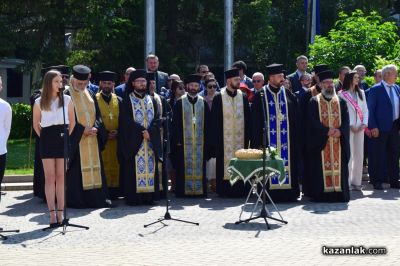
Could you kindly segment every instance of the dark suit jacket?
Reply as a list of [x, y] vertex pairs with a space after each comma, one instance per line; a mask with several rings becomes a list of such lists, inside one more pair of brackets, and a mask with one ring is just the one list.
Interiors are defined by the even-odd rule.
[[[374, 86], [369, 90], [367, 103], [368, 107], [369, 115], [368, 124], [368, 128], [372, 129], [377, 128], [381, 131], [385, 132], [389, 132], [391, 130], [393, 123], [393, 117], [391, 100], [390, 99], [382, 82]], [[399, 88], [396, 84], [394, 88], [397, 90], [397, 95], [399, 95]]]
[[299, 79], [300, 79], [299, 75], [298, 75], [297, 71], [287, 76], [289, 79], [291, 83], [292, 87], [292, 93], [294, 93], [302, 89], [302, 86]]
[[168, 74], [164, 72], [160, 71], [157, 71], [156, 80], [156, 91], [159, 95], [162, 87], [167, 87], [168, 78]]
[[367, 83], [365, 81], [361, 81], [360, 84], [360, 88], [365, 91], [366, 90], [369, 88]]

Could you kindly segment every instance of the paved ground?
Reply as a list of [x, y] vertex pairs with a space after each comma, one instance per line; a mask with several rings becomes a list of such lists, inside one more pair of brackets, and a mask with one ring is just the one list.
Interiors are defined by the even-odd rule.
[[[94, 210], [90, 209], [82, 210], [71, 209], [69, 213], [72, 223], [90, 226], [89, 231], [69, 227], [65, 236], [60, 234], [61, 229], [45, 232], [41, 230], [48, 221], [46, 206], [38, 199], [32, 197], [32, 191], [23, 191], [9, 192], [3, 197], [0, 208], [0, 225], [6, 229], [19, 228], [21, 233], [9, 235], [9, 239], [0, 243], [0, 265], [101, 265], [291, 265], [400, 265], [400, 190], [389, 189], [382, 191], [373, 191], [367, 189], [362, 192], [352, 192], [352, 200], [348, 204], [336, 203], [329, 204], [312, 203], [305, 199], [297, 203], [277, 205], [284, 219], [288, 221], [287, 225], [270, 220], [272, 228], [268, 232], [262, 220], [246, 224], [234, 225], [239, 215], [243, 201], [236, 199], [221, 199], [215, 196], [208, 199], [172, 199], [171, 215], [176, 218], [186, 219], [199, 222], [200, 226], [167, 221], [167, 226], [159, 224], [146, 228], [142, 226], [164, 215], [164, 206], [144, 207], [129, 207], [119, 200], [117, 208]], [[348, 246], [383, 247], [387, 248], [387, 255], [379, 256], [322, 256], [322, 245], [333, 246]], [[276, 210], [272, 216], [278, 217]]]

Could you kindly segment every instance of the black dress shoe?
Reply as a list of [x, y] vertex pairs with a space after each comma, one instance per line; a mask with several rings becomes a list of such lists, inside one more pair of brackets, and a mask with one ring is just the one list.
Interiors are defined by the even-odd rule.
[[400, 188], [400, 182], [395, 182], [397, 183], [392, 183], [390, 184], [390, 188], [396, 188], [396, 189]]
[[381, 183], [377, 183], [375, 184], [374, 185], [374, 189], [377, 190], [383, 190], [383, 187]]

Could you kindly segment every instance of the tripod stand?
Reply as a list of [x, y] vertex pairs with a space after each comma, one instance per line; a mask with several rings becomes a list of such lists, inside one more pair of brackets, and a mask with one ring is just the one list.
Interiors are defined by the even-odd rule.
[[[163, 221], [167, 220], [171, 220], [195, 225], [199, 225], [199, 223], [188, 221], [172, 218], [169, 212], [169, 204], [168, 187], [168, 183], [165, 189], [166, 189], [166, 211], [163, 218], [160, 218], [154, 222], [144, 225], [145, 228], [151, 225], [158, 223], [163, 223]], [[166, 129], [166, 136], [163, 141], [165, 145], [164, 144], [163, 150], [164, 148], [163, 157], [163, 162], [165, 162], [167, 157], [166, 155], [170, 153], [170, 146], [169, 139], [170, 141], [169, 130], [170, 116], [171, 112], [168, 112], [165, 118], [161, 118], [162, 121], [165, 121]]]
[[[276, 206], [269, 195], [266, 190], [266, 184], [269, 179], [266, 175], [266, 147], [267, 149], [266, 140], [267, 125], [266, 118], [266, 112], [265, 107], [266, 109], [264, 94], [264, 87], [260, 91], [261, 102], [263, 113], [264, 122], [263, 131], [263, 139], [262, 143], [263, 155], [263, 159], [262, 166], [263, 164], [262, 177], [263, 175], [262, 184], [262, 208], [259, 215], [257, 216], [235, 222], [235, 224], [246, 223], [250, 221], [262, 218], [265, 222], [268, 230], [270, 226], [267, 220], [267, 218], [287, 224], [288, 222], [283, 219], [278, 210]], [[273, 205], [278, 213], [281, 219], [276, 219], [278, 218], [271, 217], [266, 207], [266, 195], [269, 199]]]
[[[62, 98], [63, 121], [63, 128], [64, 158], [64, 205], [63, 214], [64, 218], [62, 222], [58, 227], [63, 227], [63, 229], [62, 234], [65, 235], [68, 226], [85, 229], [88, 230], [89, 228], [90, 227], [79, 225], [69, 223], [69, 219], [67, 217], [67, 184], [66, 182], [67, 174], [69, 159], [69, 136], [68, 127], [66, 123], [65, 112], [64, 98]], [[49, 227], [44, 228], [41, 230], [45, 231], [49, 229], [53, 229], [54, 227], [49, 226]], [[59, 90], [63, 97], [63, 94], [64, 88], [62, 88], [62, 89]]]

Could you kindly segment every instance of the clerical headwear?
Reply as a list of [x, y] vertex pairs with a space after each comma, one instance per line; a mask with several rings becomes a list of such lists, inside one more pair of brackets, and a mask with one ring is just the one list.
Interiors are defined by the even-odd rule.
[[98, 80], [101, 81], [111, 81], [115, 82], [116, 73], [115, 72], [107, 71], [103, 71], [98, 73]]
[[131, 72], [130, 75], [131, 80], [134, 81], [138, 78], [142, 78], [146, 79], [147, 74], [146, 70], [142, 69], [136, 69], [136, 70]]
[[333, 79], [334, 77], [334, 75], [333, 71], [327, 70], [325, 71], [321, 71], [323, 72], [318, 73], [319, 81], [321, 82], [327, 79]]
[[146, 75], [147, 82], [148, 81], [153, 81], [154, 80], [155, 82], [155, 73], [153, 72], [148, 72]]
[[42, 76], [44, 76], [47, 72], [51, 70], [55, 70], [59, 71], [62, 75], [69, 75], [69, 67], [65, 65], [54, 65], [56, 66], [51, 66], [44, 68], [42, 68]]
[[192, 74], [188, 76], [185, 79], [185, 83], [187, 84], [192, 82], [199, 83], [200, 83], [202, 77], [201, 76], [201, 75], [196, 74]]
[[282, 64], [278, 64], [274, 63], [274, 64], [269, 65], [266, 67], [267, 73], [269, 76], [272, 75], [284, 73], [283, 70], [283, 66]]
[[225, 71], [224, 74], [225, 72], [225, 78], [227, 79], [235, 77], [239, 77], [239, 69], [235, 68], [234, 69], [230, 69]]
[[328, 66], [325, 64], [322, 64], [314, 66], [314, 68], [313, 69], [315, 74], [317, 74], [321, 72], [326, 71], [328, 70]]
[[74, 77], [75, 78], [82, 81], [87, 80], [89, 77], [89, 73], [90, 75], [91, 70], [90, 68], [84, 65], [74, 65], [72, 73]]

